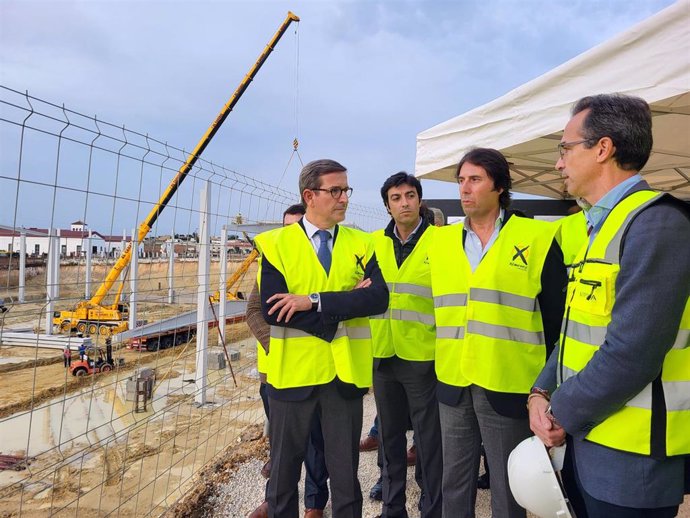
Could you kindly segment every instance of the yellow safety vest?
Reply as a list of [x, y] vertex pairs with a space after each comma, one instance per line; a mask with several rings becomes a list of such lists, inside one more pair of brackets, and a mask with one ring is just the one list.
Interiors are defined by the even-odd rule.
[[559, 228], [557, 235], [557, 239], [563, 253], [564, 259], [564, 264], [568, 266], [573, 264], [577, 255], [588, 239], [587, 232], [588, 224], [583, 210], [561, 219], [556, 222]]
[[[330, 343], [302, 331], [287, 327], [271, 326], [270, 350], [267, 359], [267, 382], [277, 389], [327, 384], [336, 377], [345, 382], [364, 388], [371, 386], [373, 365], [371, 335], [368, 318], [356, 318], [344, 321]], [[257, 236], [256, 242], [262, 255], [259, 268], [265, 257], [285, 278], [289, 293], [306, 295], [315, 292], [352, 290], [362, 278], [367, 264], [373, 254], [373, 242], [369, 234], [340, 225], [332, 253], [332, 263], [328, 277], [321, 265], [310, 240], [300, 225], [296, 223], [283, 228], [273, 236], [264, 239], [264, 234]]]
[[434, 309], [431, 288], [431, 275], [428, 262], [428, 250], [435, 227], [429, 226], [417, 242], [413, 250], [398, 270], [393, 241], [381, 230], [373, 233], [377, 260], [389, 290], [389, 308], [384, 314], [370, 317], [374, 357], [387, 358], [395, 355], [403, 359], [413, 361], [430, 361], [434, 359], [435, 343], [435, 330]]
[[[604, 342], [616, 298], [616, 281], [620, 266], [620, 244], [629, 224], [637, 214], [660, 199], [663, 195], [650, 191], [638, 191], [625, 198], [612, 210], [591, 245], [585, 244], [578, 255], [569, 283], [567, 299], [569, 301], [563, 326], [565, 333], [561, 335], [561, 355], [558, 373], [559, 384], [582, 370]], [[668, 456], [690, 454], [690, 304], [686, 303], [679, 330], [673, 346], [666, 355], [661, 372], [661, 380], [666, 410], [666, 452]], [[618, 411], [593, 428], [586, 437], [590, 441], [620, 450], [646, 455], [651, 454], [652, 410], [652, 384], [649, 384]]]
[[546, 360], [546, 353], [542, 319], [537, 297], [542, 290], [541, 276], [545, 259], [554, 239], [557, 228], [551, 223], [512, 216], [474, 272], [464, 252], [462, 224], [436, 229], [429, 254], [436, 321], [436, 373], [440, 382], [459, 387], [475, 384], [492, 391], [514, 393], [528, 393]]
[[[256, 344], [257, 350], [256, 356], [257, 360], [257, 371], [262, 374], [267, 374], [267, 355], [264, 349], [258, 340], [257, 340]], [[275, 236], [280, 228], [277, 228], [272, 230], [264, 232], [261, 239], [264, 244], [271, 238]], [[261, 275], [261, 271], [260, 266], [257, 272], [257, 286], [260, 286]]]
[[264, 349], [258, 340], [256, 344], [257, 350], [257, 371], [262, 374], [267, 374], [267, 366], [268, 358], [266, 353]]

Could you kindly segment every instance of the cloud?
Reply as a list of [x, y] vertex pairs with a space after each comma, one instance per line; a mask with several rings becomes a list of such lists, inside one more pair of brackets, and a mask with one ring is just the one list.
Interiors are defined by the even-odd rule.
[[[268, 182], [281, 175], [292, 153], [292, 138], [300, 136], [302, 157], [308, 159], [330, 156], [345, 163], [356, 176], [356, 201], [379, 206], [378, 187], [385, 176], [399, 169], [413, 171], [416, 133], [493, 99], [620, 32], [670, 4], [670, 0], [616, 0], [609, 2], [535, 0], [287, 2], [154, 1], [140, 2], [92, 1], [7, 1], [0, 2], [0, 83], [76, 110], [133, 129], [187, 150], [193, 147], [254, 62], [291, 7], [302, 18], [297, 38], [292, 26], [204, 154], [206, 159]], [[454, 187], [432, 185], [424, 191], [434, 197], [436, 190], [455, 197]], [[298, 168], [293, 164], [282, 185], [293, 190]]]

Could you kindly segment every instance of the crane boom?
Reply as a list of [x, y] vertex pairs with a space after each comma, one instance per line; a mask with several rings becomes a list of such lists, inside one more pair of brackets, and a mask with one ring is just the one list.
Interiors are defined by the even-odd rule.
[[[148, 234], [162, 211], [172, 198], [194, 165], [250, 84], [292, 22], [299, 22], [300, 18], [289, 11], [285, 19], [228, 101], [187, 158], [150, 212], [137, 229], [137, 242], [141, 243]], [[74, 311], [63, 311], [54, 313], [53, 323], [63, 331], [70, 331], [74, 329], [83, 333], [88, 329], [97, 329], [99, 333], [108, 334], [114, 330], [120, 331], [126, 329], [126, 323], [122, 323], [124, 306], [118, 304], [119, 299], [110, 307], [103, 307], [101, 304], [122, 272], [130, 263], [133, 250], [130, 241], [90, 300], [80, 301]]]
[[[160, 214], [184, 180], [198, 159], [241, 97], [289, 26], [294, 21], [299, 22], [299, 17], [289, 11], [285, 19], [250, 70], [246, 75], [229, 100], [185, 161], [156, 204], [138, 228], [137, 239], [138, 243], [142, 242], [151, 229]], [[130, 241], [102, 283], [87, 304], [99, 305], [108, 293], [122, 271], [131, 262], [132, 246]]]

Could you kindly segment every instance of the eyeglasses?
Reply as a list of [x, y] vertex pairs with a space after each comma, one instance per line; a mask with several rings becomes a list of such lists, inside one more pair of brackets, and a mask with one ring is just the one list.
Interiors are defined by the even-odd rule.
[[585, 139], [577, 141], [565, 142], [560, 142], [557, 147], [560, 157], [564, 159], [566, 152], [575, 146], [581, 144], [595, 140], [596, 139], [588, 138], [590, 139]]
[[329, 192], [333, 199], [339, 199], [344, 192], [347, 198], [351, 197], [354, 188], [349, 187], [345, 188], [337, 187], [333, 187], [329, 189], [315, 188], [310, 190], [314, 191], [318, 191]]

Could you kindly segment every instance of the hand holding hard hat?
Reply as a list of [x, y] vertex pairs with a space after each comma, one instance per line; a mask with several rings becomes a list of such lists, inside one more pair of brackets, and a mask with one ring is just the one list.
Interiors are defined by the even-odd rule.
[[540, 397], [533, 397], [528, 402], [528, 406], [530, 425], [532, 431], [547, 447], [559, 446], [565, 443], [565, 431], [550, 413], [550, 404], [548, 399]]
[[507, 464], [509, 484], [514, 497], [518, 504], [540, 518], [576, 518], [574, 513], [565, 494], [556, 472], [561, 470], [565, 453], [565, 445], [551, 448], [549, 452], [538, 437], [533, 436], [519, 443], [510, 455]]

